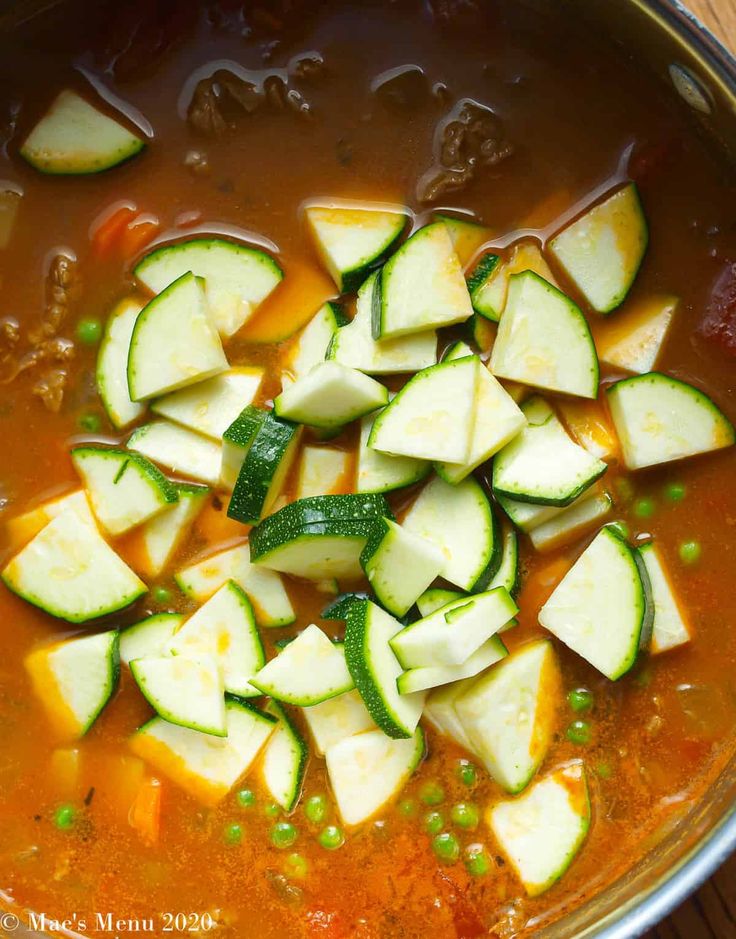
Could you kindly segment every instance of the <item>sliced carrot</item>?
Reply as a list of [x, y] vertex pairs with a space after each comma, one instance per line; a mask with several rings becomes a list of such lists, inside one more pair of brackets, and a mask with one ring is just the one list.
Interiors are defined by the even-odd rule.
[[110, 254], [115, 244], [127, 226], [135, 219], [138, 214], [137, 206], [126, 203], [117, 203], [100, 216], [98, 221], [94, 223], [90, 231], [90, 237], [95, 254], [100, 258]]
[[160, 780], [154, 777], [146, 777], [140, 785], [129, 814], [129, 823], [140, 835], [146, 844], [153, 845], [158, 843], [160, 827], [162, 788]]
[[155, 215], [140, 215], [128, 224], [121, 233], [119, 239], [120, 254], [127, 260], [133, 257], [154, 239], [160, 228], [160, 223]]

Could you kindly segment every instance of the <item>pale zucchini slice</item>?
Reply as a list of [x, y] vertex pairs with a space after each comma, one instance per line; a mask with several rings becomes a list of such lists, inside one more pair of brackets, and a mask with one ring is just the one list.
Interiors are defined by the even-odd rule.
[[403, 668], [461, 666], [483, 644], [510, 622], [518, 612], [518, 608], [504, 587], [498, 587], [491, 591], [455, 600], [423, 618], [406, 627], [391, 640], [391, 647]]
[[381, 519], [371, 536], [361, 556], [361, 564], [369, 583], [382, 606], [395, 616], [401, 617], [411, 608], [424, 591], [438, 576], [444, 564], [444, 557], [438, 546], [422, 537], [401, 527], [389, 519]]
[[492, 233], [489, 228], [469, 218], [462, 218], [441, 213], [437, 213], [434, 217], [435, 221], [444, 223], [448, 230], [453, 247], [462, 267], [466, 268], [483, 244], [490, 240]]
[[477, 357], [467, 357], [453, 361], [447, 361], [423, 370], [412, 377], [386, 408], [376, 418], [368, 442], [369, 447], [392, 455], [447, 462], [466, 463], [470, 454], [476, 417], [476, 391], [481, 363]]
[[438, 477], [434, 477], [423, 489], [404, 517], [402, 524], [404, 528], [436, 544], [443, 553], [445, 561], [440, 575], [462, 590], [470, 592], [483, 590], [498, 570], [501, 558], [501, 545], [498, 525], [489, 498], [476, 480], [470, 476], [454, 487]]
[[351, 675], [371, 716], [383, 733], [393, 738], [411, 737], [419, 721], [426, 696], [424, 692], [401, 696], [396, 683], [403, 670], [390, 646], [390, 640], [401, 630], [401, 624], [389, 614], [368, 600], [360, 600], [348, 606], [345, 635], [345, 657]]
[[120, 659], [123, 664], [128, 665], [134, 660], [143, 658], [160, 657], [165, 654], [169, 643], [175, 632], [185, 620], [185, 616], [180, 614], [165, 612], [149, 616], [125, 629], [120, 636]]
[[330, 747], [326, 753], [328, 776], [341, 818], [346, 825], [355, 826], [367, 821], [398, 796], [421, 761], [424, 754], [424, 738], [422, 729], [418, 728], [404, 740], [391, 739], [379, 730], [371, 731], [346, 738]]
[[463, 693], [454, 703], [457, 714], [473, 749], [497, 783], [510, 792], [517, 793], [526, 787], [547, 753], [557, 721], [557, 713], [562, 701], [561, 676], [552, 644], [546, 640], [539, 640], [521, 646]]
[[130, 343], [135, 324], [143, 305], [133, 298], [127, 298], [118, 303], [109, 316], [105, 329], [105, 333], [99, 349], [96, 372], [97, 387], [105, 410], [112, 424], [119, 429], [125, 428], [140, 418], [145, 411], [145, 404], [131, 401], [128, 383], [127, 368]]
[[548, 390], [588, 398], [595, 398], [598, 392], [599, 370], [598, 360], [590, 329], [580, 309], [566, 296], [532, 271], [511, 276], [506, 305], [491, 355], [490, 368], [497, 377]]
[[306, 742], [293, 723], [284, 709], [277, 701], [270, 701], [266, 711], [277, 718], [278, 723], [264, 750], [261, 766], [261, 772], [264, 785], [274, 801], [287, 812], [291, 812], [295, 807], [300, 797], [308, 755], [308, 750]]
[[320, 703], [303, 709], [303, 715], [311, 733], [317, 753], [322, 756], [334, 745], [347, 738], [377, 728], [357, 690], [352, 690], [343, 694]]
[[128, 448], [144, 455], [154, 462], [184, 476], [212, 486], [217, 485], [220, 474], [222, 459], [222, 447], [217, 442], [171, 422], [160, 420], [137, 428], [129, 438], [127, 444]]
[[52, 615], [70, 622], [79, 623], [123, 609], [146, 592], [146, 586], [102, 538], [95, 526], [83, 521], [72, 511], [66, 511], [52, 520], [7, 564], [2, 573], [2, 579], [13, 592]]
[[302, 451], [298, 472], [296, 494], [297, 499], [318, 495], [326, 495], [335, 494], [346, 488], [353, 488], [346, 485], [351, 463], [350, 454], [345, 451], [327, 447], [313, 446], [305, 446]]
[[488, 810], [487, 821], [501, 850], [508, 859], [530, 897], [535, 897], [549, 889], [567, 870], [585, 839], [590, 825], [590, 806], [583, 764], [575, 761], [542, 778], [525, 794], [515, 800], [497, 803]]
[[499, 568], [489, 583], [487, 589], [492, 590], [497, 587], [503, 587], [513, 597], [519, 585], [519, 562], [518, 539], [513, 527], [504, 518], [501, 523], [502, 553]]
[[702, 391], [673, 377], [656, 372], [619, 381], [606, 389], [608, 403], [627, 467], [636, 470], [717, 450], [733, 445], [736, 438], [732, 423]]
[[135, 453], [100, 446], [86, 445], [72, 449], [71, 458], [86, 490], [95, 515], [106, 531], [113, 535], [119, 535], [151, 518], [177, 502], [179, 497], [177, 488], [148, 460]]
[[204, 280], [206, 299], [210, 314], [218, 332], [227, 339], [243, 326], [263, 300], [273, 291], [283, 278], [283, 273], [277, 263], [262, 250], [222, 239], [203, 237], [157, 248], [141, 260], [134, 269], [135, 276], [155, 294], [160, 294], [174, 282], [189, 272]]
[[157, 713], [170, 723], [208, 734], [223, 737], [227, 735], [223, 678], [221, 669], [214, 657], [202, 656], [196, 659], [180, 656], [163, 656], [131, 660], [130, 665], [131, 672], [141, 692]]
[[210, 493], [209, 487], [187, 484], [175, 484], [179, 497], [178, 502], [150, 519], [139, 529], [141, 553], [143, 568], [147, 574], [154, 576], [160, 574], [167, 566], [189, 533], [192, 525], [202, 510]]
[[616, 680], [632, 668], [636, 661], [640, 646], [648, 642], [653, 612], [647, 596], [649, 586], [643, 566], [638, 564], [635, 553], [624, 540], [609, 527], [603, 527], [555, 589], [539, 613], [539, 623], [610, 679]]
[[357, 493], [378, 493], [391, 491], [408, 486], [420, 481], [428, 476], [432, 468], [429, 462], [408, 457], [385, 454], [369, 446], [369, 440], [376, 417], [371, 415], [362, 418], [359, 444], [356, 489]]
[[596, 458], [601, 459], [612, 458], [618, 456], [618, 442], [609, 416], [606, 411], [603, 403], [597, 400], [575, 399], [559, 399], [557, 406], [562, 420], [573, 439]]
[[459, 591], [451, 590], [444, 588], [430, 588], [423, 593], [417, 600], [416, 604], [421, 617], [426, 617], [455, 600], [461, 599], [464, 596], [468, 596]]
[[388, 390], [378, 382], [359, 371], [333, 361], [326, 361], [317, 365], [306, 375], [282, 392], [274, 401], [274, 413], [277, 417], [328, 430], [339, 428], [387, 404], [388, 400]]
[[206, 601], [230, 579], [239, 585], [247, 595], [253, 607], [257, 623], [265, 627], [277, 627], [291, 624], [296, 619], [296, 615], [279, 574], [251, 564], [249, 544], [240, 544], [205, 558], [178, 572], [175, 576], [176, 582], [184, 592], [198, 602]]
[[437, 335], [435, 331], [429, 330], [393, 339], [375, 341], [372, 335], [372, 317], [373, 299], [381, 272], [376, 271], [365, 282], [358, 292], [354, 319], [336, 331], [331, 341], [327, 354], [327, 358], [369, 374], [399, 374], [418, 371], [437, 363]]
[[229, 491], [233, 490], [247, 453], [269, 412], [263, 409], [248, 404], [229, 426], [223, 434], [220, 482]]
[[195, 659], [205, 657], [215, 660], [222, 672], [225, 691], [245, 698], [259, 695], [259, 691], [250, 684], [250, 678], [265, 665], [265, 652], [256, 624], [254, 612], [246, 594], [234, 581], [228, 581], [197, 611], [177, 630], [165, 650], [174, 655]]
[[157, 716], [141, 727], [130, 739], [129, 744], [132, 751], [204, 804], [212, 806], [221, 801], [252, 766], [276, 726], [275, 719], [238, 700], [229, 700], [225, 703], [227, 737], [218, 737], [175, 725]]
[[27, 656], [24, 663], [31, 680], [34, 691], [44, 707], [57, 733], [67, 739], [79, 738], [87, 733], [116, 689], [119, 677], [119, 633], [114, 630], [93, 635], [77, 637], [36, 649]]
[[472, 678], [498, 662], [508, 654], [505, 646], [499, 637], [493, 636], [477, 648], [461, 665], [447, 666], [427, 666], [412, 668], [404, 672], [397, 680], [397, 686], [401, 694], [411, 694], [444, 685]]
[[11, 546], [19, 548], [26, 544], [46, 526], [50, 521], [65, 512], [70, 511], [77, 515], [81, 521], [95, 528], [97, 523], [90, 506], [86, 492], [81, 489], [45, 502], [27, 511], [8, 520], [5, 526]]
[[654, 369], [671, 326], [679, 301], [675, 296], [655, 296], [648, 297], [609, 322], [604, 332], [596, 338], [600, 360], [609, 364], [641, 375]]
[[508, 257], [501, 259], [493, 254], [485, 254], [467, 281], [474, 310], [488, 321], [499, 322], [506, 305], [511, 275], [531, 271], [556, 288], [558, 285], [537, 244], [529, 241], [523, 241], [513, 247]]
[[605, 314], [614, 310], [623, 302], [638, 272], [648, 245], [648, 228], [636, 186], [629, 183], [591, 209], [553, 238], [549, 244], [549, 251], [595, 311]]
[[594, 457], [572, 440], [550, 406], [542, 398], [534, 397], [521, 406], [528, 425], [493, 459], [493, 493], [518, 501], [559, 506], [569, 505], [607, 470], [607, 465]]
[[19, 149], [22, 157], [36, 169], [43, 173], [57, 175], [76, 175], [97, 173], [111, 168], [135, 156], [145, 148], [145, 142], [118, 122], [105, 114], [75, 92], [65, 88], [56, 98], [46, 113], [35, 126]]
[[263, 379], [263, 369], [248, 366], [232, 368], [216, 376], [167, 395], [152, 402], [151, 408], [154, 412], [191, 430], [219, 441], [244, 408], [254, 401]]
[[645, 564], [651, 587], [654, 610], [651, 645], [650, 650], [652, 654], [659, 654], [684, 645], [691, 640], [691, 631], [686, 617], [676, 596], [666, 570], [661, 554], [652, 541], [638, 548], [639, 554]]
[[571, 541], [600, 522], [610, 513], [613, 504], [610, 494], [604, 491], [596, 491], [591, 495], [587, 492], [557, 515], [530, 530], [529, 537], [535, 549], [541, 552], [551, 550]]
[[313, 367], [326, 359], [331, 341], [338, 329], [347, 323], [339, 304], [328, 302], [322, 306], [302, 330], [286, 354], [284, 365], [289, 381], [297, 380], [310, 372]]
[[407, 222], [407, 211], [403, 207], [391, 212], [382, 208], [330, 207], [315, 206], [305, 209], [306, 219], [321, 258], [341, 293], [352, 293], [359, 287], [372, 269], [378, 266], [391, 250], [403, 232]]
[[460, 747], [477, 756], [470, 740], [460, 720], [455, 705], [456, 701], [478, 681], [479, 677], [475, 676], [470, 678], [440, 686], [433, 690], [426, 699], [423, 715], [434, 729], [443, 735], [448, 737]]
[[354, 683], [347, 666], [345, 654], [342, 648], [331, 641], [320, 628], [313, 624], [305, 629], [274, 658], [257, 673], [252, 682], [262, 693], [267, 694], [276, 700], [304, 707], [312, 706], [352, 690]]

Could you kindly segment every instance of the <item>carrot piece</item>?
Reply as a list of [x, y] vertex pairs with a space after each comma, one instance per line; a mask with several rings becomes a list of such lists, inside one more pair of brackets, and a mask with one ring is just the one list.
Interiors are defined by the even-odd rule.
[[129, 222], [121, 234], [119, 243], [121, 254], [126, 260], [134, 256], [154, 238], [160, 229], [160, 224], [158, 218], [152, 215], [141, 215]]
[[129, 823], [141, 836], [147, 844], [154, 845], [158, 842], [160, 831], [161, 804], [162, 788], [160, 780], [155, 777], [146, 777], [140, 785], [129, 814]]
[[100, 217], [99, 221], [94, 223], [90, 231], [90, 237], [95, 254], [100, 257], [108, 255], [124, 230], [138, 214], [136, 206], [125, 203], [121, 204], [118, 203]]

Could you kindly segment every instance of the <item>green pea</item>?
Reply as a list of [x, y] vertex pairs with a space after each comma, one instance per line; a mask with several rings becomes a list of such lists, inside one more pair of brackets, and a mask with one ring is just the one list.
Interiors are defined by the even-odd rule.
[[630, 530], [627, 524], [622, 520], [616, 520], [605, 526], [611, 529], [622, 538], [625, 540], [630, 537]]
[[444, 826], [444, 819], [441, 813], [436, 811], [434, 811], [427, 814], [424, 819], [424, 827], [428, 834], [433, 835], [438, 834]]
[[163, 586], [156, 586], [152, 592], [153, 601], [159, 604], [165, 604], [170, 602], [172, 598], [172, 594], [170, 590]]
[[682, 562], [686, 564], [692, 564], [697, 562], [701, 555], [701, 545], [695, 540], [681, 543], [679, 547], [679, 556]]
[[445, 797], [445, 793], [443, 787], [436, 781], [429, 781], [422, 786], [419, 793], [420, 800], [427, 805], [437, 805], [443, 802]]
[[453, 823], [459, 827], [470, 830], [475, 829], [479, 822], [479, 813], [477, 808], [471, 803], [460, 802], [455, 805], [451, 808], [450, 816]]
[[638, 500], [637, 500], [634, 506], [634, 512], [637, 517], [642, 518], [649, 518], [654, 514], [655, 508], [655, 502], [650, 498], [643, 498]]
[[468, 786], [474, 785], [477, 781], [477, 771], [475, 765], [467, 760], [463, 759], [458, 762], [457, 774], [461, 782]]
[[674, 502], [678, 502], [684, 500], [686, 493], [686, 488], [684, 484], [680, 483], [670, 483], [665, 488], [665, 495], [667, 499]]
[[102, 325], [100, 321], [96, 319], [90, 318], [79, 321], [76, 328], [76, 335], [78, 340], [86, 345], [96, 345], [100, 340], [102, 333]]
[[485, 848], [481, 845], [471, 845], [467, 850], [465, 864], [466, 868], [470, 874], [477, 877], [487, 875], [491, 869], [491, 860], [489, 855]]
[[81, 414], [78, 420], [78, 425], [81, 430], [90, 433], [96, 433], [100, 431], [102, 422], [98, 414], [91, 413]]
[[298, 853], [294, 852], [287, 856], [284, 863], [284, 873], [289, 877], [295, 879], [303, 879], [307, 876], [308, 868], [308, 864], [305, 858]]
[[233, 845], [238, 844], [242, 841], [243, 833], [241, 825], [235, 822], [225, 825], [224, 834], [224, 839], [227, 844]]
[[324, 828], [320, 833], [318, 839], [321, 846], [328, 850], [334, 850], [342, 846], [344, 842], [344, 835], [342, 831], [338, 826], [330, 825]]
[[592, 734], [591, 727], [586, 721], [576, 720], [569, 725], [566, 731], [567, 739], [578, 745], [584, 745], [590, 742]]
[[73, 806], [66, 804], [57, 808], [53, 817], [54, 823], [60, 830], [69, 830], [74, 824], [76, 816], [76, 812]]
[[270, 818], [275, 818], [279, 816], [280, 810], [278, 805], [274, 803], [268, 803], [264, 808], [264, 812], [266, 816]]
[[304, 811], [308, 820], [314, 823], [320, 823], [324, 821], [327, 815], [328, 809], [328, 805], [326, 797], [321, 794], [317, 794], [310, 797], [306, 802], [304, 806]]
[[243, 789], [237, 792], [236, 798], [238, 803], [241, 807], [247, 808], [253, 806], [256, 801], [255, 793], [249, 789]]
[[290, 847], [294, 844], [298, 837], [298, 830], [293, 824], [287, 821], [283, 821], [275, 823], [271, 830], [270, 836], [272, 844], [279, 849]]
[[416, 811], [416, 803], [410, 799], [400, 801], [397, 807], [400, 814], [405, 818], [409, 818], [415, 815]]
[[435, 836], [432, 841], [432, 848], [439, 859], [447, 863], [454, 863], [459, 858], [460, 852], [460, 845], [454, 835], [448, 832], [444, 832]]
[[568, 702], [573, 711], [580, 712], [589, 710], [593, 705], [594, 700], [593, 695], [588, 689], [582, 687], [571, 690], [568, 694]]

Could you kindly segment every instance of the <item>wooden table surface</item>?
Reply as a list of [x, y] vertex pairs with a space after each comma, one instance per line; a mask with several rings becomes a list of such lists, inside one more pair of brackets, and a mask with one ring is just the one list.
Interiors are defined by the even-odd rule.
[[[734, 855], [702, 888], [656, 928], [646, 935], [645, 939], [736, 939], [736, 855]], [[684, 0], [697, 15], [729, 49], [736, 51], [736, 0]]]

